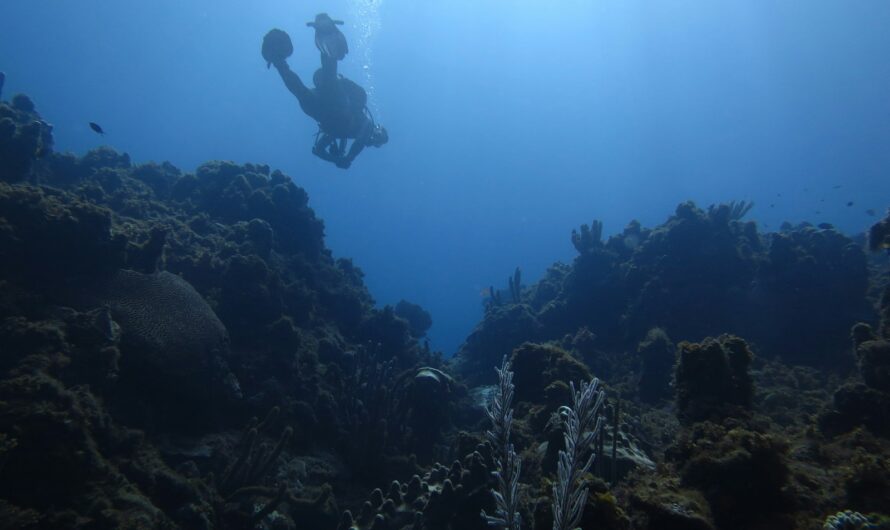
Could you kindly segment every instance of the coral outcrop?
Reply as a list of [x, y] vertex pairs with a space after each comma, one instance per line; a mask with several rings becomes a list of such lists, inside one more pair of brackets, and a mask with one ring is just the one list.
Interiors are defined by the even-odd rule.
[[675, 360], [676, 347], [665, 332], [659, 328], [652, 328], [646, 335], [637, 348], [637, 352], [641, 360], [641, 371], [638, 386], [638, 392], [641, 399], [648, 402], [655, 403], [670, 396], [671, 375]]
[[833, 368], [843, 367], [850, 359], [838, 353], [847, 346], [847, 329], [871, 311], [868, 300], [868, 266], [863, 246], [829, 226], [785, 225], [779, 233], [762, 234], [753, 221], [742, 221], [750, 203], [713, 206], [705, 211], [689, 202], [681, 204], [665, 223], [650, 230], [633, 221], [621, 232], [602, 242], [598, 223], [573, 234], [580, 253], [571, 266], [555, 264], [538, 283], [527, 286], [521, 310], [514, 305], [488, 313], [456, 355], [454, 370], [470, 376], [485, 372], [473, 363], [484, 358], [489, 365], [496, 364], [497, 352], [510, 351], [526, 340], [553, 341], [586, 327], [596, 338], [599, 350], [621, 352], [635, 347], [656, 326], [676, 340], [696, 341], [723, 333], [735, 333], [755, 344], [763, 357]]
[[745, 341], [738, 337], [727, 335], [723, 335], [717, 338], [707, 338], [701, 343], [682, 342], [678, 347], [679, 351], [675, 374], [675, 380], [677, 396], [677, 412], [681, 419], [688, 421], [698, 421], [706, 419], [721, 418], [736, 414], [750, 407], [753, 395], [753, 383], [747, 370], [754, 356]]
[[[886, 437], [890, 437], [890, 336], [882, 332], [876, 333], [868, 324], [860, 323], [853, 327], [852, 335], [860, 380], [848, 382], [839, 388], [834, 395], [833, 406], [825, 409], [820, 418], [820, 423], [823, 430], [831, 434], [846, 432], [858, 426], [865, 426], [873, 432]], [[887, 288], [882, 299], [882, 315], [881, 330], [886, 330], [890, 305], [890, 288]]]
[[53, 148], [52, 135], [52, 126], [43, 121], [37, 113], [34, 103], [25, 94], [15, 94], [9, 103], [0, 101], [0, 170], [0, 181], [13, 182], [22, 180], [28, 175], [35, 161], [51, 153]]
[[[308, 195], [288, 177], [265, 166], [212, 161], [187, 174], [167, 163], [134, 165], [128, 156], [105, 147], [80, 156], [52, 153], [50, 131], [27, 98], [0, 104], [0, 181], [0, 339], [4, 345], [0, 363], [0, 459], [5, 477], [0, 492], [0, 519], [19, 527], [293, 528], [299, 525], [331, 530], [337, 525], [337, 497], [354, 498], [373, 488], [381, 478], [418, 469], [410, 453], [425, 462], [438, 450], [442, 430], [449, 426], [463, 387], [443, 371], [437, 354], [419, 344], [408, 322], [387, 309], [376, 310], [358, 268], [348, 260], [334, 260], [323, 244], [323, 225], [308, 205]], [[238, 432], [251, 416], [262, 417], [272, 408], [277, 416]]]

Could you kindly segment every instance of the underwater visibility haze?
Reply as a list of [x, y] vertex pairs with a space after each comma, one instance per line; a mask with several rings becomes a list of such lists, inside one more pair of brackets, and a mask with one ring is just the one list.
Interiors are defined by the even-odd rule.
[[336, 530], [890, 528], [890, 60], [890, 5], [884, 2], [490, 1], [333, 0], [324, 2], [37, 0], [3, 4], [0, 21], [0, 528], [247, 528]]
[[[566, 231], [593, 218], [603, 219], [607, 234], [618, 232], [634, 217], [648, 226], [663, 221], [677, 203], [690, 199], [705, 205], [739, 198], [756, 202], [750, 217], [775, 230], [784, 221], [830, 222], [849, 233], [862, 232], [872, 220], [865, 211], [882, 212], [890, 195], [888, 132], [890, 67], [880, 51], [887, 49], [890, 9], [881, 2], [788, 4], [675, 2], [652, 6], [639, 2], [413, 2], [357, 0], [319, 4], [286, 2], [106, 2], [9, 2], [0, 23], [0, 57], [8, 77], [6, 93], [30, 93], [52, 124], [58, 149], [82, 152], [105, 143], [127, 152], [137, 161], [168, 160], [187, 171], [210, 159], [266, 163], [298, 179], [325, 223], [328, 244], [338, 256], [355, 258], [378, 302], [394, 304], [403, 297], [421, 304], [434, 314], [433, 346], [451, 355], [481, 315], [480, 291], [520, 266], [529, 278], [538, 278], [552, 261], [573, 258]], [[309, 80], [319, 61], [307, 23], [321, 10], [343, 19], [352, 48], [340, 70], [369, 90], [370, 107], [392, 134], [389, 146], [366, 154], [346, 173], [312, 156], [310, 143], [316, 129], [258, 55], [259, 39], [273, 26], [289, 31], [296, 45], [291, 65]], [[99, 139], [84, 125], [93, 120], [114, 134]]]

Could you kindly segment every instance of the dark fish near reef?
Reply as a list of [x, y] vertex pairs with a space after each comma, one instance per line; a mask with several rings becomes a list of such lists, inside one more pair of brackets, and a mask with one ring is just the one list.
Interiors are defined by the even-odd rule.
[[5, 74], [4, 72], [0, 72], [0, 96], [2, 96], [2, 92], [3, 86], [5, 82]]
[[104, 131], [101, 126], [96, 123], [92, 122], [89, 122], [89, 126], [92, 130], [101, 135], [105, 135]]
[[324, 55], [338, 61], [343, 59], [348, 52], [348, 45], [344, 35], [340, 31], [336, 25], [344, 25], [343, 21], [331, 19], [326, 13], [319, 13], [313, 22], [307, 22], [307, 26], [315, 28], [315, 44], [319, 51]]

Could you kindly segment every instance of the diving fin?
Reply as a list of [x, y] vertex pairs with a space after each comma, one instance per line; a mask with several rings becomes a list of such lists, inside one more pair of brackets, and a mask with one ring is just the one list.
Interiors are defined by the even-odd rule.
[[348, 45], [344, 36], [336, 25], [343, 25], [344, 21], [331, 19], [326, 13], [319, 13], [313, 22], [308, 22], [307, 26], [315, 28], [315, 43], [318, 50], [327, 57], [334, 59], [338, 61], [343, 59], [348, 52]]

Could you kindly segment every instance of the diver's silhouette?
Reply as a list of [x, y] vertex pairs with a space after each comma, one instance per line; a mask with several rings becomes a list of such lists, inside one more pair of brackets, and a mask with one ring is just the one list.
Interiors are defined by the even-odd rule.
[[[333, 20], [326, 14], [322, 13], [306, 25], [316, 28], [315, 43], [321, 54], [321, 66], [313, 75], [314, 88], [308, 88], [296, 73], [291, 70], [285, 60], [294, 52], [289, 36], [284, 31], [273, 29], [264, 37], [262, 53], [268, 64], [275, 66], [286, 86], [298, 100], [301, 108], [306, 114], [318, 122], [319, 128], [312, 151], [316, 156], [334, 163], [340, 168], [348, 168], [361, 151], [368, 145], [379, 147], [389, 141], [386, 129], [376, 124], [367, 108], [367, 94], [361, 86], [337, 73], [337, 63], [349, 52], [345, 38], [336, 26], [343, 22]], [[354, 140], [347, 150], [348, 139]]]

